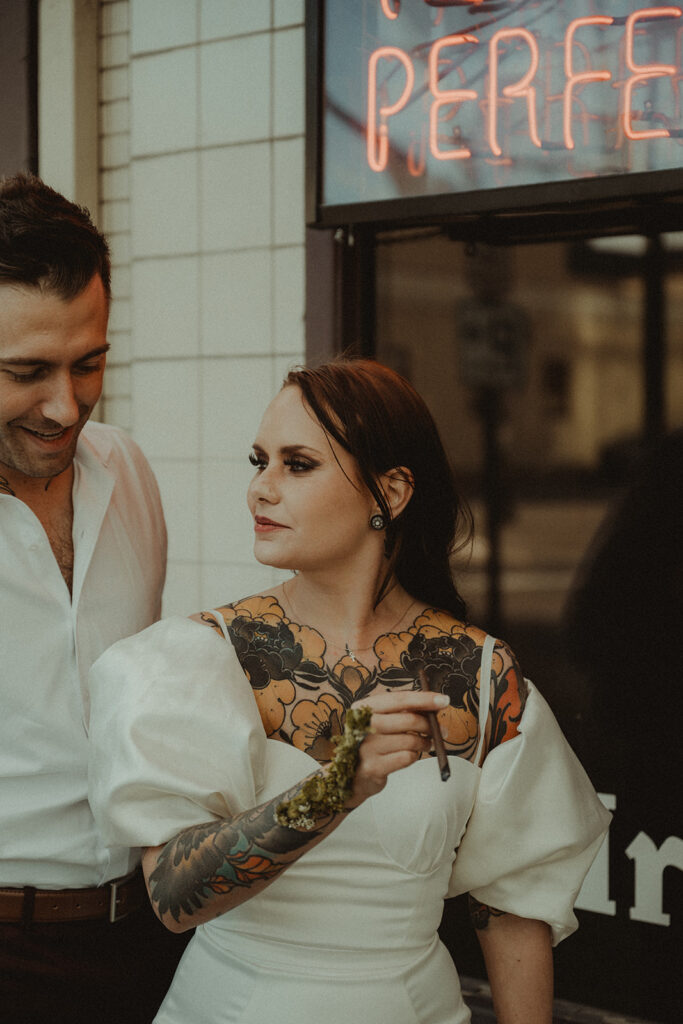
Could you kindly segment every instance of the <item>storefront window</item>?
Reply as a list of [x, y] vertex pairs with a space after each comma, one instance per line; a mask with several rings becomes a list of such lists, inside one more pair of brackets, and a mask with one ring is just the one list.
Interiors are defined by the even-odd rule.
[[[648, 279], [638, 253], [614, 239], [604, 252], [588, 243], [552, 243], [507, 247], [468, 247], [435, 228], [381, 233], [376, 244], [376, 357], [409, 377], [430, 405], [475, 518], [475, 544], [453, 566], [473, 620], [511, 643], [524, 671], [542, 691], [615, 817], [608, 848], [579, 904], [580, 932], [557, 952], [558, 997], [660, 1021], [677, 1019], [671, 966], [682, 931], [683, 843], [679, 809], [667, 781], [680, 765], [678, 724], [682, 712], [680, 686], [672, 684], [668, 652], [683, 618], [680, 497], [682, 484], [683, 428], [683, 272], [678, 255], [663, 246], [657, 278], [661, 294], [661, 338], [647, 338]], [[653, 421], [652, 348], [664, 351], [659, 384], [661, 407]], [[597, 949], [615, 951], [606, 967]], [[613, 526], [622, 538], [622, 551], [613, 544]], [[639, 962], [637, 974], [622, 967]], [[661, 458], [659, 442], [668, 436]]]

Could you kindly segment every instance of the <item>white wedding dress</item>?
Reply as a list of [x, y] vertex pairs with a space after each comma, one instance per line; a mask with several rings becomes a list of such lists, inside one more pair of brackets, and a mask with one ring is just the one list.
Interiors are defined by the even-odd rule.
[[[451, 778], [442, 783], [435, 760], [429, 757], [390, 776], [386, 788], [349, 814], [341, 825], [256, 897], [195, 930], [155, 1024], [437, 1024], [463, 1024], [470, 1020], [453, 962], [437, 935], [445, 897], [467, 891], [496, 908], [550, 923], [556, 943], [576, 928], [572, 905], [610, 820], [541, 695], [531, 685], [519, 735], [495, 748], [481, 766], [450, 756]], [[293, 746], [266, 738], [251, 689], [231, 645], [201, 623], [176, 617], [163, 620], [137, 636], [118, 642], [98, 660], [91, 673], [91, 803], [109, 845], [142, 846], [162, 844], [185, 827], [243, 811], [281, 793], [318, 768], [317, 762]], [[491, 646], [488, 640], [482, 661], [482, 708], [486, 709]]]

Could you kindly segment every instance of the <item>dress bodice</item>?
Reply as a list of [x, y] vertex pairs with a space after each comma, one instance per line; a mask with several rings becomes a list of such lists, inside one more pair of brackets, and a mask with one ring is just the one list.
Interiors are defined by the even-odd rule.
[[[286, 961], [290, 944], [334, 949], [337, 958], [339, 948], [359, 953], [382, 952], [402, 957], [424, 949], [432, 942], [441, 917], [443, 900], [447, 893], [454, 855], [474, 803], [480, 769], [459, 757], [450, 757], [451, 777], [443, 783], [434, 759], [424, 759], [389, 777], [386, 787], [347, 816], [340, 826], [264, 890], [257, 900], [250, 900], [206, 926], [222, 933], [215, 941], [234, 942], [237, 949], [246, 937], [269, 942]], [[318, 766], [309, 756], [276, 740], [268, 741], [267, 772], [259, 800], [273, 798]], [[365, 930], [361, 923], [371, 908], [374, 928]]]

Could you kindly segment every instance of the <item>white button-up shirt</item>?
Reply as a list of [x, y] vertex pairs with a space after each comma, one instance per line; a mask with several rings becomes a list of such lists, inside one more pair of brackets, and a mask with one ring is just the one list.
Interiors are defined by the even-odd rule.
[[98, 835], [87, 799], [87, 672], [98, 656], [116, 640], [140, 631], [158, 618], [165, 575], [166, 533], [157, 485], [149, 466], [136, 445], [121, 430], [90, 422], [81, 433], [74, 462], [73, 505], [74, 576], [70, 595], [42, 524], [26, 504], [11, 495], [0, 495], [0, 885], [51, 888], [89, 887], [128, 873], [139, 858], [138, 850], [106, 849]]

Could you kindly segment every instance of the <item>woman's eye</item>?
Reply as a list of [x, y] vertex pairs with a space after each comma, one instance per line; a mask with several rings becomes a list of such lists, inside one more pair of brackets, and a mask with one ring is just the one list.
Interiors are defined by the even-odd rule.
[[314, 468], [313, 464], [305, 460], [297, 458], [293, 458], [285, 460], [285, 464], [295, 473], [305, 472]]
[[248, 456], [250, 464], [256, 468], [263, 468], [265, 464], [264, 459], [252, 451]]

